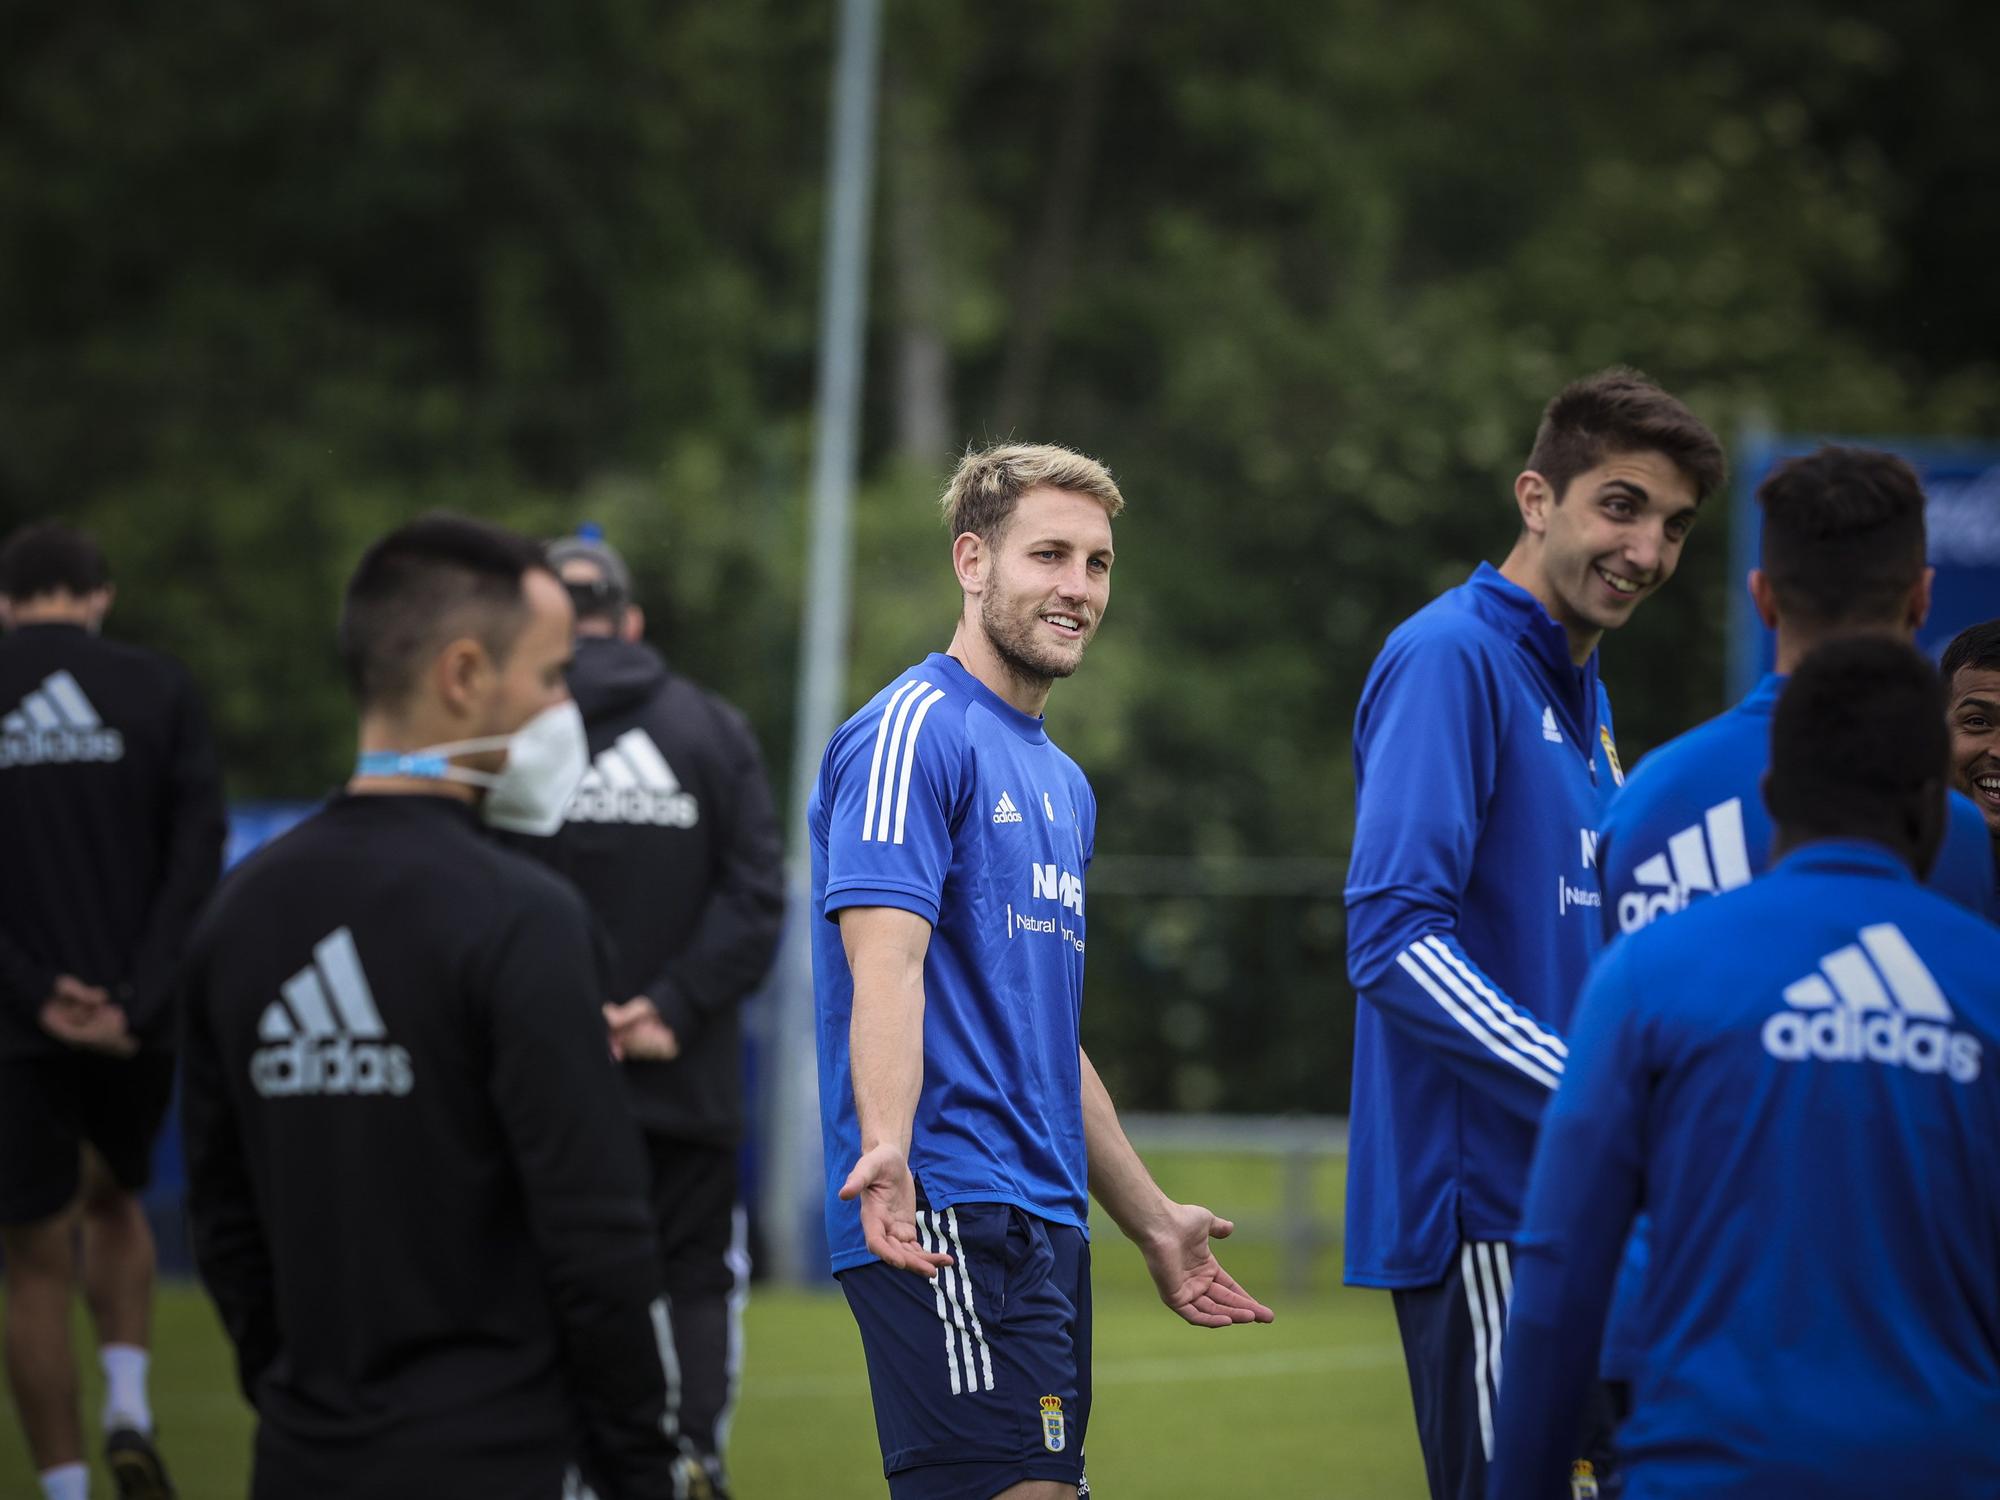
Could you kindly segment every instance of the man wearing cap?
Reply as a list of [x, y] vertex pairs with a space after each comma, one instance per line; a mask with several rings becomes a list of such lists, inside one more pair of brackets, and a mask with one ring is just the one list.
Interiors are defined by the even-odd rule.
[[624, 559], [592, 530], [547, 549], [577, 609], [577, 639], [569, 685], [585, 719], [592, 765], [554, 837], [520, 842], [576, 883], [612, 940], [614, 988], [605, 1013], [650, 1158], [652, 1194], [682, 1375], [680, 1425], [704, 1472], [689, 1475], [691, 1493], [728, 1494], [722, 1462], [740, 1355], [740, 1306], [749, 1261], [738, 1195], [737, 1148], [743, 1125], [740, 1007], [774, 960], [783, 912], [783, 844], [757, 743], [742, 714], [675, 671], [642, 639], [646, 623]]

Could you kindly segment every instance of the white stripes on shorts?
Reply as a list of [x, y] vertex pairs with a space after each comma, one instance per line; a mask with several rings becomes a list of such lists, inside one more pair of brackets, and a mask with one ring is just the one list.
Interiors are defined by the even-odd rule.
[[1462, 1242], [1460, 1256], [1460, 1271], [1468, 1306], [1474, 1341], [1474, 1374], [1484, 1456], [1491, 1462], [1494, 1449], [1494, 1423], [1499, 1401], [1502, 1371], [1502, 1346], [1511, 1299], [1511, 1269], [1507, 1242]]
[[995, 1389], [991, 1355], [978, 1314], [970, 1270], [959, 1234], [955, 1210], [948, 1208], [942, 1213], [919, 1211], [916, 1216], [918, 1238], [924, 1250], [952, 1255], [955, 1264], [941, 1268], [933, 1280], [938, 1316], [943, 1326], [951, 1393]]

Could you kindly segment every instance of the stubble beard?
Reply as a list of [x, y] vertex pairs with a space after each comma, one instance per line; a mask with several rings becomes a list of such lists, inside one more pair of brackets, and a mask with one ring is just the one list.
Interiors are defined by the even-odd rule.
[[1005, 616], [989, 596], [981, 602], [980, 623], [990, 645], [1007, 671], [1025, 685], [1046, 689], [1054, 680], [1071, 676], [1081, 662], [1081, 650], [1072, 658], [1036, 643], [1033, 633], [1039, 612], [1031, 610], [1024, 618]]

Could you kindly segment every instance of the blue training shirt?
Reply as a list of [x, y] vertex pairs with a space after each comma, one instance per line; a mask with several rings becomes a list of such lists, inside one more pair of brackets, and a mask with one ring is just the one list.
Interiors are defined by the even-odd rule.
[[1088, 1228], [1088, 1181], [1081, 1103], [1080, 1022], [1085, 942], [1084, 881], [1094, 850], [1096, 803], [1080, 767], [1048, 739], [1043, 720], [1012, 708], [949, 656], [934, 654], [896, 679], [832, 736], [809, 807], [813, 894], [813, 961], [828, 1236], [834, 1272], [869, 1261], [856, 1205], [836, 1196], [861, 1151], [848, 1050], [854, 989], [836, 918], [847, 907], [891, 906], [922, 916], [933, 928], [924, 967], [924, 1077], [913, 1125], [910, 1166], [929, 1202], [940, 1208], [966, 1202], [1010, 1203], [1049, 1221]]
[[1393, 631], [1372, 668], [1358, 707], [1355, 732], [1356, 824], [1346, 889], [1349, 973], [1358, 997], [1350, 1127], [1346, 1275], [1351, 1284], [1408, 1288], [1440, 1282], [1461, 1239], [1509, 1239], [1516, 1227], [1539, 1114], [1566, 1068], [1565, 1032], [1577, 993], [1602, 942], [1595, 846], [1603, 803], [1619, 779], [1609, 704], [1598, 679], [1597, 656], [1574, 666], [1566, 635], [1534, 597], [1486, 564]]
[[[1634, 931], [1709, 896], [1741, 886], [1767, 870], [1775, 831], [1761, 795], [1761, 779], [1768, 766], [1772, 717], [1787, 677], [1767, 674], [1741, 703], [1646, 755], [1607, 810], [1598, 844], [1608, 936]], [[1989, 920], [1997, 915], [1993, 862], [1985, 821], [1968, 799], [1953, 791], [1945, 840], [1927, 881], [1933, 889]], [[1644, 1221], [1633, 1236], [1607, 1332], [1603, 1364], [1606, 1377], [1625, 1378], [1636, 1355], [1631, 1336], [1648, 1252]]]
[[1766, 877], [1620, 941], [1591, 977], [1571, 1042], [1573, 1062], [1543, 1124], [1515, 1268], [1491, 1498], [1511, 1500], [1562, 1492], [1624, 1236], [1642, 1208], [1654, 1224], [1650, 1293], [1641, 1310], [1632, 1415], [1618, 1434], [1628, 1500], [1700, 1495], [1707, 1500], [1873, 1500], [1902, 1495], [1974, 1500], [2000, 1491], [2000, 931], [1923, 887], [1885, 847], [1832, 840], [1802, 846]]
[[[1768, 673], [1741, 703], [1660, 747], [1642, 761], [1606, 813], [1599, 846], [1607, 934], [1630, 932], [1707, 896], [1745, 884], [1768, 867], [1774, 831], [1759, 788], [1768, 764], [1772, 718], [1786, 677]], [[1961, 794], [1952, 792], [1946, 838], [1928, 878], [1928, 885], [1983, 917], [1998, 918], [1991, 838], [1979, 810]]]

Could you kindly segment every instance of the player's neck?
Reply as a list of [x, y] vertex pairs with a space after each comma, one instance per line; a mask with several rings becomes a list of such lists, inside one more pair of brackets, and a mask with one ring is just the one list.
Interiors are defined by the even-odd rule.
[[[398, 719], [372, 714], [364, 716], [360, 724], [358, 752], [360, 756], [378, 753], [403, 754], [468, 738], [465, 734], [418, 719]], [[473, 804], [485, 794], [481, 788], [459, 781], [419, 776], [354, 774], [345, 785], [350, 795], [418, 795], [443, 796]]]
[[1564, 630], [1572, 663], [1579, 668], [1584, 666], [1601, 641], [1603, 630], [1573, 616], [1549, 582], [1539, 564], [1539, 558], [1531, 545], [1532, 538], [1524, 533], [1498, 570], [1501, 576], [1530, 594], [1539, 602], [1552, 621]]
[[984, 630], [961, 616], [946, 654], [958, 662], [972, 676], [1010, 706], [1029, 716], [1041, 717], [1053, 684], [1052, 679], [1020, 673], [994, 649]]
[[1914, 643], [1914, 630], [1899, 624], [1857, 624], [1809, 627], [1781, 620], [1777, 626], [1773, 669], [1777, 674], [1789, 676], [1816, 648], [1834, 641], [1861, 638], [1882, 638], [1908, 643]]

